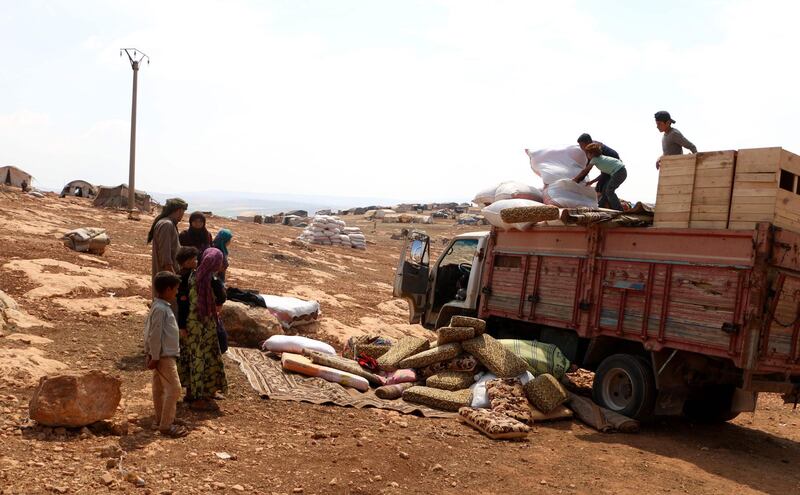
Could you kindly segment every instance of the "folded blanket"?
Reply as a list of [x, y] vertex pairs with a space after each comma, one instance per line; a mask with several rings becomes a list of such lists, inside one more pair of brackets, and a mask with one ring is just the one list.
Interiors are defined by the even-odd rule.
[[414, 386], [414, 383], [408, 382], [406, 383], [401, 383], [390, 385], [386, 385], [379, 387], [375, 390], [375, 395], [379, 398], [385, 400], [393, 400], [401, 398], [403, 393], [405, 390]]
[[639, 431], [639, 422], [603, 407], [596, 404], [590, 399], [568, 392], [569, 398], [569, 405], [579, 419], [585, 423], [601, 432], [611, 432], [616, 431], [626, 433], [634, 433]]

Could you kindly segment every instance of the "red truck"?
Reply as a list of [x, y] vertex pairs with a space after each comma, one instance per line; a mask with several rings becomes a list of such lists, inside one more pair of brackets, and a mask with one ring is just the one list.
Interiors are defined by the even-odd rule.
[[434, 328], [445, 326], [454, 313], [484, 318], [495, 336], [533, 339], [556, 344], [574, 364], [596, 372], [592, 392], [597, 403], [634, 418], [682, 414], [699, 420], [724, 421], [755, 408], [758, 392], [778, 392], [796, 400], [800, 386], [800, 234], [760, 222], [754, 230], [720, 230], [614, 227], [601, 224], [590, 226], [538, 226], [524, 232], [500, 230], [463, 234], [453, 239], [435, 263], [430, 263], [430, 239], [422, 232], [413, 232], [398, 264], [393, 293], [409, 302], [411, 322]]

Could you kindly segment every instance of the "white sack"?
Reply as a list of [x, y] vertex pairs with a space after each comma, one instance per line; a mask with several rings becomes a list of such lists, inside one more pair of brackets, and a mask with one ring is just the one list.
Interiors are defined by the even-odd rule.
[[542, 203], [525, 199], [509, 199], [496, 202], [482, 209], [482, 213], [486, 220], [493, 226], [506, 230], [525, 230], [533, 224], [529, 222], [510, 224], [503, 221], [501, 217], [501, 211], [506, 208], [519, 207], [542, 206]]
[[318, 302], [313, 300], [306, 301], [291, 297], [287, 297], [261, 294], [260, 296], [264, 301], [267, 308], [271, 311], [278, 312], [286, 315], [291, 318], [311, 315], [319, 312], [320, 306]]
[[512, 181], [507, 181], [497, 185], [493, 202], [508, 199], [527, 199], [541, 202], [543, 198], [542, 191], [538, 188], [520, 182]]
[[594, 188], [583, 184], [579, 184], [570, 179], [562, 179], [551, 184], [545, 187], [544, 198], [546, 204], [557, 206], [563, 208], [592, 207], [596, 208], [598, 205], [596, 192]]
[[278, 353], [288, 352], [302, 355], [305, 349], [318, 351], [325, 354], [336, 355], [335, 349], [327, 343], [301, 336], [275, 335], [267, 339], [262, 345], [262, 350], [265, 350]]
[[580, 173], [585, 166], [587, 162], [586, 154], [581, 150], [579, 146], [570, 146], [570, 147], [559, 149], [545, 149], [534, 151], [528, 151], [531, 167], [534, 172], [542, 178], [543, 182], [546, 186], [562, 179], [572, 179]]
[[495, 197], [497, 186], [493, 186], [479, 192], [472, 201], [479, 206], [487, 206], [491, 204], [495, 201]]

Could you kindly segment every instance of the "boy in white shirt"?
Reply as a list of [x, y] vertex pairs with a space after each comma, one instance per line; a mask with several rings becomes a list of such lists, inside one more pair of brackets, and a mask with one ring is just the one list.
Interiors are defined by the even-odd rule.
[[155, 413], [155, 421], [161, 434], [174, 438], [186, 436], [188, 432], [185, 427], [174, 424], [177, 404], [181, 391], [181, 385], [177, 369], [176, 360], [180, 353], [178, 324], [171, 306], [174, 302], [181, 280], [179, 276], [171, 272], [163, 271], [156, 274], [153, 281], [153, 287], [156, 294], [145, 323], [144, 336], [144, 346], [147, 368], [153, 370], [152, 389]]

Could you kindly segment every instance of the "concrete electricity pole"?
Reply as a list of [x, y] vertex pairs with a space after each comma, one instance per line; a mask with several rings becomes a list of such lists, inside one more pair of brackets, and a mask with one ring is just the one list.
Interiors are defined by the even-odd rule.
[[133, 72], [132, 106], [131, 123], [130, 153], [128, 190], [128, 204], [129, 218], [139, 218], [133, 213], [136, 209], [135, 196], [135, 152], [136, 130], [137, 98], [138, 74], [140, 62], [146, 59], [148, 66], [150, 61], [149, 57], [138, 49], [132, 48], [124, 48], [120, 50], [120, 56], [125, 52], [129, 59]]

